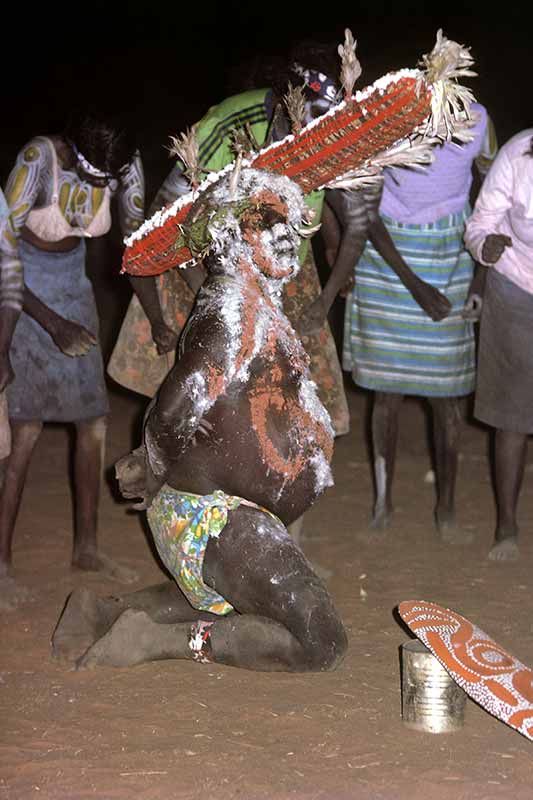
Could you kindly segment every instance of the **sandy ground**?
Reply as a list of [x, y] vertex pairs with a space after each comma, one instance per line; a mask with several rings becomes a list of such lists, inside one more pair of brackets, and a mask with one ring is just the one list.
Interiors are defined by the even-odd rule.
[[[408, 637], [392, 615], [398, 602], [409, 599], [433, 600], [468, 617], [528, 665], [533, 663], [529, 592], [532, 560], [533, 495], [527, 489], [532, 476], [529, 468], [520, 509], [523, 555], [519, 563], [498, 565], [485, 560], [493, 534], [494, 511], [487, 455], [487, 433], [471, 423], [465, 426], [458, 490], [460, 524], [475, 536], [471, 545], [448, 547], [436, 540], [432, 523], [434, 487], [423, 479], [430, 468], [423, 407], [413, 399], [404, 403], [396, 483], [396, 517], [386, 537], [369, 543], [366, 535], [373, 492], [366, 443], [367, 397], [350, 389], [352, 432], [337, 442], [334, 460], [335, 484], [307, 514], [303, 547], [309, 558], [334, 572], [327, 582], [349, 631], [350, 647], [345, 661], [335, 673], [314, 675], [262, 674], [211, 665], [165, 661], [123, 670], [70, 671], [50, 658], [50, 637], [69, 591], [83, 583], [102, 594], [124, 590], [109, 580], [70, 571], [71, 505], [68, 477], [69, 441], [65, 427], [47, 426], [31, 466], [17, 530], [14, 559], [19, 580], [33, 589], [34, 601], [0, 617], [0, 800], [114, 798], [138, 800], [262, 798], [419, 800], [531, 798], [533, 777], [532, 743], [468, 701], [464, 727], [454, 734], [438, 735], [411, 731], [401, 720], [399, 648]], [[101, 548], [140, 573], [135, 589], [163, 579], [147, 541], [141, 519], [115, 498], [113, 479], [108, 477], [101, 505]], [[128, 450], [143, 402], [113, 391], [107, 466]]]

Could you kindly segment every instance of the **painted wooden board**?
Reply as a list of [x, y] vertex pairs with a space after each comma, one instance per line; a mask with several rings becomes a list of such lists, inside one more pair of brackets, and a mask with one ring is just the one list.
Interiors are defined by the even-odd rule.
[[487, 711], [533, 741], [533, 671], [519, 661], [473, 623], [455, 612], [430, 602], [422, 601], [404, 601], [398, 607], [400, 616], [410, 629], [430, 650], [453, 678], [471, 698]]

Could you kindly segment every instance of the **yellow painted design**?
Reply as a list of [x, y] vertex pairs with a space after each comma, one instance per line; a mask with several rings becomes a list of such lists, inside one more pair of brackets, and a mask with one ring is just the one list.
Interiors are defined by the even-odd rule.
[[76, 208], [84, 208], [86, 205], [88, 195], [84, 188], [78, 186], [78, 190], [74, 201]]
[[76, 209], [78, 202], [78, 198], [81, 188], [79, 184], [73, 187], [70, 195], [69, 206], [68, 210], [76, 214]]
[[58, 202], [61, 212], [65, 215], [66, 210], [68, 206], [69, 202], [71, 188], [69, 184], [65, 183], [60, 187]]
[[9, 191], [5, 193], [7, 202], [10, 207], [15, 207], [24, 191], [29, 172], [29, 168], [23, 165], [18, 171], [10, 182]]
[[15, 220], [19, 217], [23, 216], [29, 211], [30, 207], [28, 203], [24, 203], [17, 207], [13, 207], [11, 210], [11, 217]]
[[6, 228], [4, 233], [4, 237], [13, 248], [16, 247], [17, 243], [17, 238], [9, 228]]
[[143, 209], [143, 200], [141, 196], [136, 194], [133, 198], [133, 205], [138, 209], [142, 211]]
[[24, 161], [31, 163], [39, 159], [41, 153], [39, 148], [31, 144], [24, 152]]
[[92, 205], [93, 213], [95, 216], [102, 204], [104, 197], [105, 193], [103, 189], [97, 187], [93, 187], [91, 192], [92, 196]]

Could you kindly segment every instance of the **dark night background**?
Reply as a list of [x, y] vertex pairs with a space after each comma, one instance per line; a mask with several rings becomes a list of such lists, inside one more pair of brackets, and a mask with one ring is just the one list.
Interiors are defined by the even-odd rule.
[[[137, 131], [144, 163], [148, 203], [172, 165], [165, 148], [169, 135], [178, 133], [199, 119], [208, 107], [227, 96], [229, 78], [240, 64], [245, 78], [248, 61], [258, 54], [284, 54], [292, 42], [306, 38], [341, 43], [347, 26], [358, 41], [357, 53], [364, 71], [355, 88], [361, 88], [390, 70], [416, 66], [419, 58], [432, 49], [438, 28], [442, 28], [446, 36], [470, 47], [478, 76], [468, 81], [478, 99], [486, 105], [495, 124], [500, 144], [523, 128], [533, 125], [531, 110], [531, 35], [521, 4], [508, 3], [504, 14], [491, 13], [492, 4], [461, 3], [462, 15], [451, 15], [449, 4], [431, 5], [439, 11], [428, 15], [419, 12], [428, 6], [422, 2], [322, 2], [251, 3], [247, 0], [214, 3], [120, 2], [96, 0], [88, 6], [47, 4], [9, 9], [13, 19], [3, 24], [2, 67], [2, 114], [0, 158], [0, 179], [3, 186], [18, 150], [33, 135], [60, 132], [73, 106], [94, 102], [120, 113]], [[90, 243], [96, 258], [89, 259], [89, 273], [98, 278], [101, 316], [114, 318], [107, 337], [110, 346], [128, 300], [127, 281], [117, 276], [121, 242], [115, 230], [112, 237]]]
[[0, 178], [3, 184], [18, 149], [31, 135], [59, 132], [72, 105], [95, 99], [128, 115], [138, 132], [146, 167], [149, 199], [171, 165], [164, 148], [170, 136], [196, 121], [210, 105], [225, 97], [230, 70], [258, 53], [283, 53], [292, 41], [310, 37], [338, 43], [344, 39], [344, 27], [350, 27], [357, 41], [363, 74], [355, 88], [361, 88], [388, 70], [415, 66], [421, 55], [432, 49], [438, 27], [450, 38], [470, 46], [479, 76], [470, 82], [478, 98], [489, 108], [501, 141], [532, 123], [531, 94], [530, 30], [517, 3], [508, 3], [505, 15], [489, 14], [490, 5], [462, 4], [463, 15], [446, 14], [450, 7], [442, 3], [438, 14], [421, 15], [422, 3], [400, 2], [321, 2], [251, 3], [247, 1], [220, 3], [117, 2], [96, 0], [92, 4], [63, 6], [53, 3], [12, 8], [13, 20], [3, 26], [3, 112]]

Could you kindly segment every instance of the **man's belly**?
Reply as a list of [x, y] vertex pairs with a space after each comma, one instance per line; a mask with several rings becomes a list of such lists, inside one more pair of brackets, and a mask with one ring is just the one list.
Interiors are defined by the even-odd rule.
[[252, 430], [225, 432], [224, 436], [218, 435], [216, 426], [207, 436], [198, 435], [196, 441], [172, 467], [165, 480], [174, 488], [205, 495], [217, 489], [252, 501], [271, 510], [287, 525], [305, 512], [325, 488], [324, 475], [329, 472], [329, 461], [312, 439], [302, 438], [299, 431], [293, 431], [287, 437], [276, 436], [271, 429], [269, 436], [269, 446], [267, 450]]

